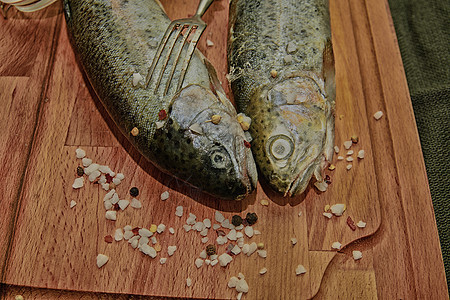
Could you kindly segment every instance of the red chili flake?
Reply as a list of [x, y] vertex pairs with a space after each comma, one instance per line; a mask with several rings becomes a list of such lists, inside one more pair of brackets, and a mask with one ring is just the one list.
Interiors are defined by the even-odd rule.
[[226, 253], [229, 254], [231, 254], [231, 251], [234, 247], [234, 245], [230, 243], [227, 247], [226, 249]]
[[247, 141], [244, 140], [244, 146], [248, 148], [252, 147], [251, 146], [251, 144]]
[[348, 216], [347, 221], [348, 226], [354, 231], [356, 230], [356, 226], [354, 222], [350, 216]]
[[104, 237], [104, 241], [107, 243], [112, 243], [113, 241], [113, 237], [110, 235], [108, 235]]
[[331, 179], [329, 175], [326, 175], [324, 180], [326, 180], [324, 181], [328, 184], [331, 184]]
[[116, 203], [115, 205], [114, 203], [113, 209], [117, 211], [120, 210], [120, 207], [118, 203]]
[[219, 230], [216, 231], [219, 237], [220, 236], [225, 236], [226, 234], [224, 231], [219, 229]]
[[111, 183], [113, 179], [113, 178], [108, 172], [105, 176], [106, 180], [106, 183]]
[[163, 120], [167, 118], [167, 114], [165, 110], [163, 109], [164, 110], [160, 110], [160, 112], [158, 114], [159, 120]]
[[137, 235], [138, 234], [140, 229], [142, 229], [140, 227], [136, 227], [132, 229], [133, 234]]

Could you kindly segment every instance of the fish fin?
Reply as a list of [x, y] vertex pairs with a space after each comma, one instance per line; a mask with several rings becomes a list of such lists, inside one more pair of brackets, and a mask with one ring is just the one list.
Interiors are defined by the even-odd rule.
[[323, 51], [323, 76], [325, 83], [325, 91], [333, 107], [334, 107], [335, 97], [335, 63], [333, 49], [331, 40], [327, 38], [327, 41]]
[[213, 92], [217, 97], [222, 104], [227, 108], [230, 113], [236, 114], [236, 110], [228, 99], [219, 79], [218, 79], [216, 71], [212, 64], [205, 58], [203, 59], [204, 63], [208, 71], [210, 82], [210, 87]]

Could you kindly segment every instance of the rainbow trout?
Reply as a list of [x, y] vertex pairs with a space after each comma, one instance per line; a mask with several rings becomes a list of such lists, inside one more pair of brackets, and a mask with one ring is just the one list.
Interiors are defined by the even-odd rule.
[[322, 181], [322, 171], [333, 156], [335, 91], [334, 67], [328, 7], [328, 0], [232, 0], [230, 6], [230, 26], [228, 48], [229, 78], [236, 103], [239, 111], [243, 112], [252, 119], [250, 130], [253, 140], [251, 144], [255, 160], [262, 175], [271, 187], [287, 196], [291, 196], [304, 192], [313, 174], [318, 181]]
[[226, 97], [214, 70], [208, 61], [197, 50], [191, 61], [181, 91], [176, 91], [172, 87], [165, 97], [154, 90], [156, 79], [152, 80], [147, 88], [139, 76], [147, 74], [157, 49], [158, 44], [170, 22], [161, 5], [153, 0], [130, 1], [122, 0], [64, 0], [64, 8], [67, 25], [73, 46], [95, 92], [120, 130], [143, 155], [160, 169], [214, 196], [227, 199], [242, 199], [255, 188], [257, 179], [256, 167], [244, 133], [237, 121], [236, 111]]

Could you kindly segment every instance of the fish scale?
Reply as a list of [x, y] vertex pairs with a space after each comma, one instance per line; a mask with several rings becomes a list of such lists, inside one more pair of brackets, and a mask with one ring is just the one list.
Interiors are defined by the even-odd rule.
[[[245, 135], [237, 120], [237, 114], [231, 103], [226, 97], [212, 66], [200, 52], [196, 51], [190, 62], [182, 88], [178, 90], [173, 86], [164, 97], [152, 88], [153, 79], [147, 89], [144, 84], [133, 85], [133, 73], [146, 74], [156, 53], [158, 44], [170, 22], [158, 3], [153, 0], [126, 1], [122, 0], [105, 1], [95, 0], [64, 0], [64, 9], [68, 29], [74, 49], [95, 92], [117, 126], [141, 154], [163, 171], [173, 175], [214, 196], [227, 199], [241, 199], [251, 192], [256, 186], [257, 175], [251, 151], [244, 146]], [[217, 125], [207, 121], [215, 114], [222, 115], [222, 121]], [[201, 128], [203, 132], [195, 132], [190, 129], [193, 124]], [[163, 109], [167, 117], [160, 118], [159, 114]]]
[[238, 110], [253, 118], [250, 130], [253, 139], [252, 148], [257, 163], [262, 175], [274, 189], [291, 196], [304, 191], [313, 175], [321, 182], [321, 171], [332, 157], [332, 149], [334, 137], [334, 98], [335, 94], [334, 71], [334, 62], [331, 45], [331, 36], [328, 9], [328, 0], [232, 0], [230, 4], [230, 28], [228, 48], [229, 78]]

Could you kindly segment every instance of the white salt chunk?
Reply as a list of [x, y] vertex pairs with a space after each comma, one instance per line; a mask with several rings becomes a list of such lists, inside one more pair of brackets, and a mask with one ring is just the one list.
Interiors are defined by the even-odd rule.
[[203, 223], [204, 222], [196, 222], [194, 226], [193, 225], [192, 229], [200, 232], [204, 229], [205, 229], [205, 227]]
[[206, 41], [206, 45], [209, 47], [215, 46], [214, 45], [214, 44], [211, 40], [207, 39]]
[[346, 154], [348, 156], [353, 154], [355, 152], [353, 150], [349, 150]]
[[130, 231], [134, 228], [130, 226], [132, 225], [127, 225], [125, 226], [124, 226], [123, 230], [126, 231]]
[[168, 246], [168, 255], [171, 256], [172, 256], [177, 249], [177, 247], [175, 246]]
[[152, 233], [149, 229], [145, 228], [140, 228], [139, 231], [138, 230], [140, 236], [145, 237], [151, 237], [153, 235], [153, 231]]
[[286, 55], [283, 57], [285, 64], [289, 64], [292, 63], [293, 59], [293, 56], [291, 55]]
[[249, 289], [249, 287], [246, 281], [244, 280], [246, 279], [239, 279], [237, 283], [236, 284], [236, 291], [238, 292], [247, 293]]
[[86, 155], [86, 154], [85, 150], [84, 150], [80, 148], [79, 148], [75, 150], [76, 154], [76, 157], [80, 159], [85, 157]]
[[344, 148], [348, 150], [352, 146], [353, 142], [351, 140], [349, 141], [345, 141], [344, 144]]
[[70, 202], [70, 208], [73, 208], [77, 203], [73, 200]]
[[165, 121], [156, 121], [155, 123], [156, 129], [162, 129], [160, 128], [164, 127]]
[[259, 235], [262, 233], [258, 230], [254, 230], [254, 235]]
[[121, 210], [125, 210], [129, 204], [130, 202], [127, 200], [119, 200], [118, 204], [121, 209]]
[[111, 200], [106, 200], [105, 202], [104, 200], [104, 204], [105, 210], [109, 210], [113, 207], [113, 203], [112, 205]]
[[216, 230], [220, 228], [220, 225], [218, 224], [214, 224], [213, 226], [213, 230]]
[[82, 165], [85, 167], [87, 167], [91, 165], [92, 163], [92, 159], [87, 158], [83, 158], [82, 161]]
[[363, 159], [365, 155], [365, 151], [364, 150], [360, 150], [357, 155], [357, 156], [359, 159]]
[[134, 233], [131, 231], [125, 231], [123, 237], [125, 240], [128, 240], [134, 236]]
[[244, 238], [239, 238], [237, 241], [237, 244], [241, 249], [244, 245]]
[[200, 235], [204, 237], [206, 237], [208, 233], [208, 229], [207, 228], [203, 229], [201, 232], [200, 230]]
[[156, 244], [157, 242], [157, 240], [155, 236], [152, 236], [151, 239], [152, 244]]
[[236, 245], [232, 248], [231, 252], [235, 255], [239, 255], [237, 254], [241, 253], [241, 250], [239, 246], [237, 245]]
[[211, 228], [211, 220], [207, 218], [208, 219], [204, 219], [203, 222], [206, 228]]
[[205, 244], [206, 243], [208, 242], [209, 238], [207, 237], [205, 237], [201, 239], [201, 242]]
[[290, 41], [287, 46], [286, 49], [287, 53], [291, 54], [295, 52], [295, 50], [296, 52], [298, 47], [296, 42], [294, 41]]
[[206, 259], [205, 258], [205, 263], [206, 265], [210, 265], [211, 261], [212, 260]]
[[102, 188], [106, 191], [110, 190], [109, 189], [109, 183], [101, 183]]
[[302, 211], [299, 211], [298, 216], [300, 217], [302, 215]]
[[75, 189], [77, 189], [83, 187], [84, 183], [84, 177], [79, 177], [75, 179], [73, 185], [71, 186]]
[[203, 134], [203, 130], [200, 124], [196, 123], [195, 123], [191, 125], [190, 124], [189, 128], [191, 131], [192, 132], [200, 135]]
[[338, 154], [340, 150], [338, 146], [334, 146], [334, 150], [336, 154]]
[[133, 73], [132, 79], [132, 83], [135, 88], [139, 83], [139, 82], [143, 80], [143, 78], [141, 74], [137, 73]]
[[195, 264], [197, 268], [199, 268], [203, 265], [204, 261], [203, 259], [199, 258], [198, 258], [195, 260]]
[[319, 191], [324, 192], [327, 190], [328, 186], [328, 184], [324, 181], [317, 181], [313, 183], [315, 184], [314, 185]]
[[237, 240], [238, 239], [243, 237], [244, 236], [242, 232], [237, 232], [236, 235]]
[[229, 254], [225, 253], [221, 254], [218, 258], [218, 259], [220, 266], [224, 267], [228, 265], [233, 259], [232, 258]]
[[346, 167], [347, 170], [350, 170], [352, 168], [352, 164], [348, 164]]
[[227, 237], [225, 236], [218, 236], [216, 240], [216, 241], [218, 245], [222, 245], [226, 243], [227, 241]]
[[98, 170], [99, 165], [95, 163], [90, 164], [88, 167], [87, 166], [84, 170], [84, 173], [89, 176], [91, 173], [97, 170]]
[[157, 255], [157, 253], [155, 249], [147, 244], [142, 244], [140, 248], [139, 249], [141, 252], [151, 257], [151, 258], [155, 258]]
[[112, 170], [107, 166], [105, 165], [101, 165], [98, 167], [98, 171], [100, 171], [100, 172], [105, 174], [109, 172], [110, 171]]
[[98, 181], [99, 184], [105, 184], [106, 182], [106, 177], [103, 175], [101, 175]]
[[109, 210], [111, 211], [107, 211], [105, 215], [105, 216], [107, 220], [111, 220], [115, 221], [117, 217], [117, 213], [118, 212], [114, 211]]
[[243, 229], [244, 227], [244, 225], [242, 224], [240, 225], [235, 227], [234, 229], [238, 231]]
[[265, 258], [267, 257], [267, 250], [258, 250], [257, 252], [260, 257]]
[[330, 207], [332, 213], [337, 216], [342, 216], [343, 213], [346, 209], [346, 205], [344, 204], [335, 204]]
[[254, 242], [249, 245], [249, 249], [247, 255], [249, 256], [253, 254], [257, 249], [257, 244]]
[[296, 275], [300, 275], [306, 273], [306, 270], [304, 266], [300, 264], [299, 264], [296, 269], [295, 271]]
[[225, 219], [223, 215], [218, 211], [215, 211], [215, 220], [220, 223], [222, 223]]
[[362, 258], [362, 252], [358, 251], [354, 251], [352, 252], [354, 260], [358, 260]]
[[206, 259], [207, 255], [206, 250], [203, 250], [199, 255], [200, 258]]
[[133, 249], [136, 249], [138, 246], [138, 240], [139, 242], [138, 236], [135, 236], [128, 241]]
[[121, 180], [117, 178], [113, 178], [112, 181], [117, 187], [121, 182]]
[[185, 225], [187, 224], [183, 225], [183, 227], [187, 233], [188, 232], [192, 229], [192, 226], [190, 225]]
[[169, 233], [174, 234], [175, 232], [174, 228], [170, 227], [169, 229]]
[[378, 120], [383, 116], [383, 112], [382, 111], [378, 111], [373, 115], [376, 120]]
[[339, 160], [343, 160], [345, 158], [342, 156], [338, 156], [337, 160], [338, 159]]
[[333, 242], [331, 247], [334, 249], [338, 249], [337, 250], [341, 249], [342, 244], [338, 242]]
[[169, 193], [170, 192], [166, 191], [161, 194], [160, 199], [163, 201], [167, 200], [169, 197]]
[[112, 204], [114, 204], [118, 203], [120, 199], [119, 198], [118, 194], [116, 193], [114, 193], [110, 200]]
[[123, 180], [125, 177], [123, 173], [117, 173], [115, 177], [119, 179], [119, 180]]
[[160, 258], [160, 264], [165, 264], [167, 260], [167, 258]]
[[267, 272], [267, 268], [263, 267], [265, 268], [262, 268], [259, 272], [259, 274], [263, 275], [264, 274]]
[[114, 237], [115, 241], [120, 241], [124, 238], [124, 234], [121, 228], [119, 228], [115, 230]]
[[234, 229], [230, 230], [230, 231], [227, 236], [228, 239], [234, 241], [237, 239], [237, 233], [235, 229]]
[[366, 223], [360, 220], [356, 225], [357, 227], [361, 228], [365, 228], [366, 227]]
[[148, 244], [149, 240], [149, 238], [144, 236], [142, 236], [139, 240], [139, 245], [141, 245]]
[[242, 247], [242, 253], [247, 254], [248, 254], [250, 247], [250, 245], [248, 244], [244, 244]]
[[192, 282], [191, 278], [187, 278], [186, 280], [186, 284], [189, 288], [192, 284]]
[[244, 230], [245, 234], [250, 238], [254, 235], [254, 231], [252, 226], [246, 226]]
[[216, 259], [212, 260], [211, 261], [211, 266], [215, 266], [218, 262], [218, 260]]
[[179, 217], [181, 217], [183, 214], [183, 207], [181, 206], [177, 206], [176, 209], [175, 215]]
[[98, 254], [97, 258], [96, 259], [97, 267], [100, 268], [108, 262], [109, 258], [109, 257], [103, 254]]
[[218, 257], [218, 255], [216, 254], [212, 255], [210, 257], [211, 260], [216, 260]]
[[115, 193], [115, 189], [110, 190], [105, 196], [104, 195], [103, 201], [110, 200]]
[[330, 219], [332, 218], [332, 213], [326, 212], [324, 212], [323, 215], [324, 216]]
[[230, 288], [234, 288], [236, 287], [237, 283], [239, 280], [237, 277], [233, 276], [229, 279], [227, 286]]
[[164, 231], [166, 227], [167, 226], [163, 224], [159, 224], [157, 227], [157, 233], [159, 233], [159, 234], [163, 232], [164, 232]]
[[345, 159], [349, 162], [352, 162], [353, 160], [353, 158], [352, 157], [348, 157]]
[[130, 206], [137, 209], [141, 208], [142, 206], [141, 202], [135, 198], [134, 197], [131, 201]]
[[298, 241], [297, 240], [296, 238], [291, 238], [290, 240], [292, 245], [296, 245]]

